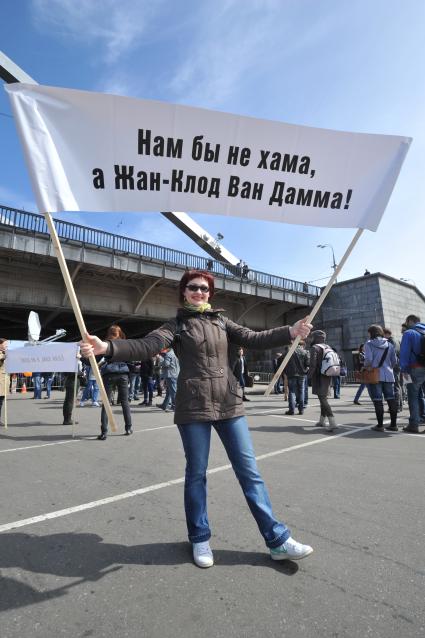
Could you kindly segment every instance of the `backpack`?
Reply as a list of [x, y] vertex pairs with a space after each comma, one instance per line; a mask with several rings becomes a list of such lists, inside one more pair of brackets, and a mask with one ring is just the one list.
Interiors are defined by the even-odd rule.
[[325, 376], [340, 376], [341, 372], [340, 358], [339, 358], [338, 354], [327, 345], [323, 344], [318, 344], [323, 350], [323, 356], [321, 364], [321, 374]]
[[412, 328], [419, 334], [420, 334], [421, 339], [420, 340], [420, 348], [419, 352], [414, 354], [416, 355], [417, 361], [421, 366], [425, 366], [425, 333], [417, 328]]

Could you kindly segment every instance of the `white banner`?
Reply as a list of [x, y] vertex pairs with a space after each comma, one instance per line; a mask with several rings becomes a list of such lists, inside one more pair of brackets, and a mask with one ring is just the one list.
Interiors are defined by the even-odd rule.
[[43, 345], [29, 346], [8, 350], [5, 364], [7, 373], [30, 372], [76, 372], [78, 361], [77, 357], [78, 343], [48, 343]]
[[376, 230], [392, 191], [411, 141], [408, 137], [352, 133], [285, 124], [184, 106], [111, 95], [17, 83], [4, 86], [10, 97], [38, 205], [40, 212], [73, 211], [192, 211], [315, 226], [365, 228]]

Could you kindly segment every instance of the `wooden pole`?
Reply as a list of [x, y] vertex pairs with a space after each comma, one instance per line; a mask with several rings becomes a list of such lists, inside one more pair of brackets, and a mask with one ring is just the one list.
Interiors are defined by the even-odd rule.
[[[357, 242], [362, 234], [364, 229], [358, 229], [355, 235], [341, 260], [330, 279], [326, 287], [323, 291], [310, 314], [306, 318], [306, 323], [311, 323], [318, 312], [330, 290]], [[298, 344], [301, 338], [300, 336], [297, 336], [293, 342], [289, 350], [265, 391], [264, 396], [269, 396], [276, 382], [281, 375]]]
[[[45, 212], [44, 216], [49, 229], [53, 244], [68, 294], [81, 335], [82, 339], [86, 339], [87, 330], [84, 321], [75, 292], [71, 278], [53, 220], [49, 212]], [[94, 354], [89, 359], [95, 377], [98, 384], [104, 408], [105, 408], [112, 431], [116, 432], [116, 425], [112, 411], [99, 369]], [[73, 414], [75, 409], [74, 405]]]

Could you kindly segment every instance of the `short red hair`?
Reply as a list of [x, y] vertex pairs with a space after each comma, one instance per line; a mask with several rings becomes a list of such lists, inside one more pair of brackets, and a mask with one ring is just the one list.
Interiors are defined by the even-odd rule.
[[180, 303], [184, 304], [184, 292], [187, 285], [192, 279], [198, 278], [202, 278], [206, 280], [208, 284], [209, 290], [209, 300], [211, 300], [214, 294], [215, 290], [214, 279], [213, 275], [209, 272], [201, 270], [191, 270], [185, 272], [180, 281], [179, 286], [179, 299]]

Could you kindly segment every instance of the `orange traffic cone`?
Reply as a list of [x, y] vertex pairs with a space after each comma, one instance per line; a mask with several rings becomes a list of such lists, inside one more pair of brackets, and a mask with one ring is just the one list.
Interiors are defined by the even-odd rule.
[[21, 388], [21, 394], [24, 393], [28, 392], [27, 391], [26, 385], [25, 382], [24, 382]]

